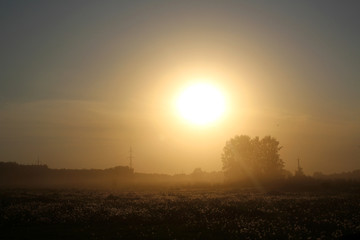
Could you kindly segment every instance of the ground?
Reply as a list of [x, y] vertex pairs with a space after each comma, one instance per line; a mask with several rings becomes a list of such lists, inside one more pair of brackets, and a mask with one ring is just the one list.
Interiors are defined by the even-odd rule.
[[67, 190], [0, 190], [0, 239], [336, 239], [340, 238], [351, 239], [360, 239], [360, 192], [344, 192], [340, 193], [328, 192], [272, 192], [262, 193], [250, 190], [238, 190], [206, 188], [208, 189], [175, 189], [127, 191]]

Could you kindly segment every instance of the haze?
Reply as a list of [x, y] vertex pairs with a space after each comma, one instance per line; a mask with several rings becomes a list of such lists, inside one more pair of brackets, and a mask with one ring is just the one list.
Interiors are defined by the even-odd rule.
[[[101, 1], [1, 1], [0, 6], [0, 52], [0, 160], [28, 164], [34, 163], [38, 158], [52, 168], [106, 168], [118, 165], [128, 165], [128, 151], [132, 145], [134, 157], [133, 164], [136, 172], [177, 173], [189, 173], [199, 167], [206, 171], [220, 171], [222, 167], [220, 156], [226, 141], [237, 134], [257, 136], [273, 135], [283, 147], [280, 153], [287, 170], [294, 171], [299, 157], [305, 172], [321, 171], [325, 173], [345, 171], [360, 168], [360, 45], [359, 15], [360, 5], [357, 1], [348, 1], [338, 5], [336, 1], [271, 1]], [[183, 88], [200, 79], [205, 80], [219, 88], [226, 98], [227, 111], [220, 119], [206, 126], [200, 127], [192, 124], [179, 117], [174, 102]]]

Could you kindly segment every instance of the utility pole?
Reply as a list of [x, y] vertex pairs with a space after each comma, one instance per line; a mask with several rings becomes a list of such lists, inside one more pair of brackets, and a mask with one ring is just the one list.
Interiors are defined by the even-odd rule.
[[133, 159], [132, 148], [130, 145], [129, 156], [129, 168], [132, 169], [133, 169]]
[[296, 159], [298, 160], [298, 168], [295, 173], [295, 176], [301, 177], [305, 175], [304, 174], [303, 170], [300, 165], [300, 158]]
[[298, 169], [300, 169], [300, 159], [298, 157], [297, 161], [298, 159]]

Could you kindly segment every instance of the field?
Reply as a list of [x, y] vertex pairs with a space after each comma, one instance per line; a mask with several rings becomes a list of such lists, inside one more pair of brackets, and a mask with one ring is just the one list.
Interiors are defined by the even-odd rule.
[[254, 191], [238, 191], [226, 189], [167, 189], [158, 191], [122, 191], [66, 190], [0, 190], [0, 239], [336, 239], [340, 238], [351, 239], [360, 239], [360, 193], [302, 193], [280, 192], [261, 193]]

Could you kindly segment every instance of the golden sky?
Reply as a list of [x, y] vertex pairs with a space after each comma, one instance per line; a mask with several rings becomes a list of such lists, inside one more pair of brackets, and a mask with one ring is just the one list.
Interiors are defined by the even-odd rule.
[[[41, 161], [53, 168], [104, 168], [128, 164], [128, 150], [131, 145], [135, 153], [134, 165], [136, 172], [189, 173], [197, 166], [207, 171], [221, 171], [221, 151], [227, 140], [237, 134], [260, 136], [271, 135], [278, 139], [283, 147], [280, 153], [286, 169], [294, 171], [299, 157], [305, 172], [338, 172], [360, 168], [360, 86], [358, 65], [360, 58], [359, 45], [360, 35], [357, 24], [359, 7], [357, 3], [347, 5], [329, 1], [324, 5], [308, 1], [297, 3], [282, 1], [272, 4], [265, 1], [184, 1], [178, 2], [156, 1], [83, 2], [52, 3], [39, 1], [35, 3], [5, 2], [0, 8], [2, 20], [0, 24], [4, 37], [0, 41], [1, 51], [0, 82], [0, 160], [33, 163], [39, 154]], [[192, 125], [180, 117], [175, 106], [176, 98], [186, 86], [199, 80], [211, 83], [223, 93], [227, 103], [225, 114], [218, 120], [207, 126]]]

